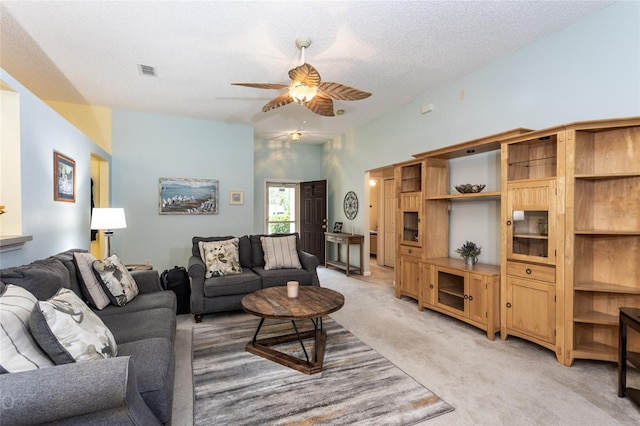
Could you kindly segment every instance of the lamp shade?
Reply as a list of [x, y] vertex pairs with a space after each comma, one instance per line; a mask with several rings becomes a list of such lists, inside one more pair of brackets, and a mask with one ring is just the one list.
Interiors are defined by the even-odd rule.
[[126, 222], [124, 210], [123, 208], [94, 208], [92, 212], [91, 229], [96, 230], [106, 230], [126, 228]]
[[316, 95], [318, 91], [318, 87], [311, 87], [306, 84], [302, 82], [294, 82], [289, 89], [289, 94], [296, 103], [304, 104], [312, 100]]

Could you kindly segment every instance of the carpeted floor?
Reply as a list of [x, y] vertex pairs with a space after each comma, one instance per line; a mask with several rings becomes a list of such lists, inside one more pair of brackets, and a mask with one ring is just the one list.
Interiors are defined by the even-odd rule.
[[[252, 337], [259, 319], [243, 313], [229, 315], [207, 326], [193, 328], [193, 342], [194, 425], [254, 425], [258, 424], [281, 425], [338, 425], [355, 424], [378, 425], [412, 425], [452, 411], [452, 407], [328, 317], [324, 321], [324, 327], [327, 332], [327, 340], [324, 370], [320, 374], [307, 375], [247, 352], [244, 347]], [[259, 337], [291, 332], [291, 322], [267, 320]], [[298, 342], [278, 348], [296, 356], [303, 356]]]
[[[356, 274], [346, 278], [343, 272], [319, 267], [318, 272], [322, 286], [336, 290], [345, 295], [345, 307], [329, 316], [359, 339], [454, 407], [456, 411], [422, 422], [423, 426], [493, 425], [526, 426], [540, 425], [567, 426], [640, 425], [640, 410], [630, 399], [617, 397], [617, 363], [578, 360], [569, 368], [558, 363], [553, 352], [527, 341], [511, 336], [506, 340], [489, 341], [485, 332], [460, 321], [429, 310], [418, 311], [416, 301], [409, 298], [395, 299], [392, 268], [371, 267], [372, 277], [362, 277]], [[176, 377], [172, 426], [191, 426], [193, 422], [193, 395], [191, 350], [193, 329], [219, 324], [230, 314], [206, 315], [202, 323], [195, 324], [192, 315], [178, 315], [176, 342]], [[640, 389], [640, 371], [630, 368], [627, 384]], [[236, 406], [233, 410], [242, 411], [246, 406]]]

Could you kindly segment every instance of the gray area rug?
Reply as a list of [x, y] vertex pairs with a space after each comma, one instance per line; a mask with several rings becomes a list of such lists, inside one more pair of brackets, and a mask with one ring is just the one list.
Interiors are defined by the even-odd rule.
[[[328, 332], [323, 372], [313, 375], [307, 375], [245, 351], [245, 346], [251, 339], [259, 322], [258, 318], [242, 313], [215, 318], [214, 323], [193, 328], [192, 354], [194, 393], [194, 425], [344, 425], [348, 424], [379, 425], [412, 425], [451, 411], [452, 407], [328, 317], [324, 317], [324, 329]], [[271, 334], [292, 332], [291, 322], [266, 320], [259, 337], [267, 337]], [[277, 349], [298, 356], [304, 356], [298, 342], [278, 346]], [[297, 322], [300, 329], [311, 329], [311, 322]], [[311, 341], [305, 341], [308, 352], [312, 347]]]

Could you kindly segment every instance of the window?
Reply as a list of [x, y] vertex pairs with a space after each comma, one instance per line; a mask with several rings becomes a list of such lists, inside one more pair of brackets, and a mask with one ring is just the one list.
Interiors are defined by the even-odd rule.
[[293, 183], [267, 182], [266, 213], [266, 231], [268, 234], [277, 233], [290, 233], [297, 232], [296, 220], [297, 216], [296, 205], [297, 207], [297, 184]]

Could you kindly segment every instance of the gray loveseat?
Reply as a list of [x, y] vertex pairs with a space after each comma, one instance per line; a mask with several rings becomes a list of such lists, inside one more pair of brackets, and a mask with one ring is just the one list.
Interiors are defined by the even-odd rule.
[[[201, 322], [204, 314], [236, 310], [241, 310], [241, 299], [246, 295], [259, 289], [282, 285], [286, 285], [287, 281], [298, 281], [300, 285], [320, 285], [316, 269], [319, 264], [318, 257], [299, 249], [300, 245], [298, 234], [273, 234], [269, 235], [255, 235], [239, 237], [239, 259], [242, 270], [241, 274], [228, 275], [205, 278], [206, 267], [201, 257], [199, 246], [199, 242], [222, 241], [234, 238], [233, 236], [213, 237], [192, 237], [192, 255], [189, 260], [188, 271], [191, 281], [191, 310], [196, 322]], [[296, 244], [299, 261], [301, 265], [301, 269], [265, 269], [265, 259], [260, 237], [285, 237], [296, 235]]]
[[[122, 307], [111, 304], [100, 310], [92, 309], [111, 331], [117, 344], [117, 357], [104, 359], [57, 365], [28, 371], [0, 374], [1, 423], [9, 425], [54, 423], [59, 424], [125, 424], [148, 425], [171, 423], [175, 364], [174, 345], [176, 329], [176, 297], [172, 291], [162, 291], [157, 271], [132, 272], [140, 293]], [[70, 289], [84, 300], [79, 274], [73, 259], [73, 252], [82, 250], [71, 250], [27, 265], [0, 270], [0, 292], [4, 292], [6, 285], [13, 284], [29, 290], [38, 300], [47, 300], [62, 287]]]

